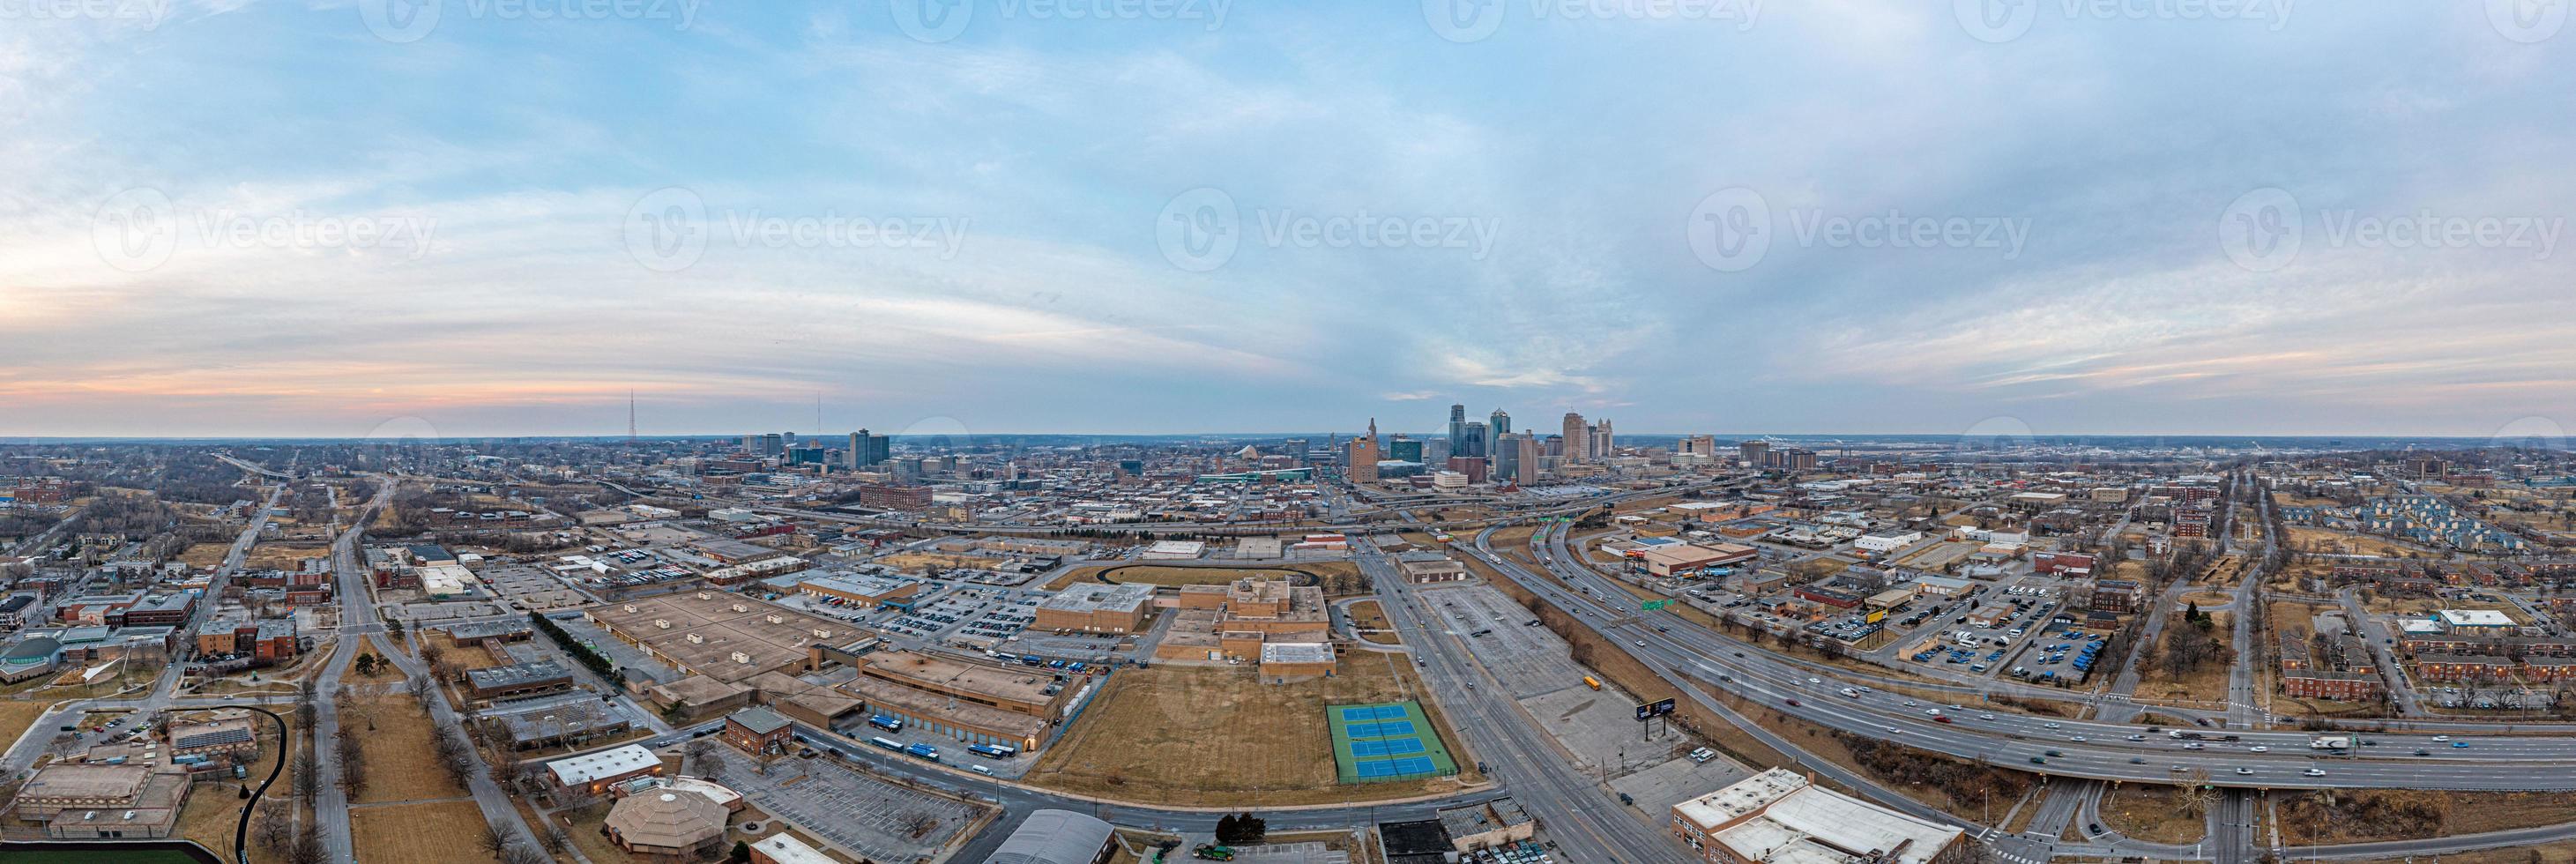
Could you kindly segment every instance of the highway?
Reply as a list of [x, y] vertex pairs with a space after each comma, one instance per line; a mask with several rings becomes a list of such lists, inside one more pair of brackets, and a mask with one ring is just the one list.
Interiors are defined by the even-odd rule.
[[[2212, 784], [2250, 788], [2398, 788], [2553, 791], [2576, 789], [2576, 739], [2502, 736], [2458, 736], [2455, 742], [2417, 733], [2360, 736], [2366, 744], [2341, 757], [2312, 754], [2307, 733], [2238, 731], [2240, 742], [2203, 742], [2199, 748], [2136, 724], [2050, 719], [2012, 712], [1965, 708], [1963, 702], [1907, 706], [1907, 698], [1880, 692], [1841, 696], [1842, 688], [1863, 686], [1847, 674], [1788, 664], [1767, 651], [1670, 615], [1638, 616], [1632, 595], [1608, 578], [1574, 562], [1559, 522], [1533, 536], [1549, 572], [1569, 585], [1592, 589], [1589, 595], [1563, 589], [1490, 548], [1491, 527], [1478, 535], [1471, 553], [1640, 656], [1807, 722], [1858, 734], [1903, 741], [1917, 748], [2056, 776], [2166, 784], [2194, 770], [2206, 771]], [[1939, 708], [1951, 722], [1937, 722], [1927, 711]]]

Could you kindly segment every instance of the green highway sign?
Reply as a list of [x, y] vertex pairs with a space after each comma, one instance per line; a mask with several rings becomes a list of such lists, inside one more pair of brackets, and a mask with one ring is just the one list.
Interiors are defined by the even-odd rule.
[[1640, 602], [1640, 611], [1653, 611], [1665, 608], [1670, 605], [1673, 601], [1669, 599], [1660, 599], [1656, 600], [1648, 600]]

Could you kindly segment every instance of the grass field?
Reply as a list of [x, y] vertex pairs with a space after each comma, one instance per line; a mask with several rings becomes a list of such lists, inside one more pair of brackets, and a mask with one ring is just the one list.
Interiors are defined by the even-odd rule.
[[948, 569], [991, 569], [1005, 563], [1002, 559], [974, 556], [919, 552], [903, 552], [872, 559], [872, 563], [882, 564], [910, 572], [923, 572], [931, 568]]
[[296, 567], [302, 559], [327, 555], [328, 545], [263, 542], [253, 546], [249, 554], [245, 557], [244, 566], [248, 569], [271, 568], [290, 569]]
[[439, 864], [494, 861], [475, 843], [488, 825], [473, 801], [460, 801], [430, 804], [409, 804], [354, 808], [350, 811], [351, 835], [357, 859], [372, 864]]
[[51, 702], [34, 700], [9, 699], [0, 701], [0, 748], [18, 739], [50, 706]]
[[2202, 817], [2186, 812], [2176, 804], [2174, 787], [2141, 784], [2118, 786], [2106, 792], [2100, 805], [2104, 826], [2136, 839], [2173, 844], [2199, 842], [2206, 834], [2206, 822]]
[[1402, 644], [1390, 625], [1377, 601], [1354, 602], [1345, 609], [1352, 627], [1360, 632], [1361, 638], [1377, 644]]
[[[2140, 682], [2134, 694], [2139, 702], [2170, 702], [2180, 704], [2198, 704], [2223, 701], [2227, 692], [2229, 663], [2214, 660], [2179, 678], [2168, 676], [2160, 662], [2141, 663]], [[2214, 623], [2207, 635], [2225, 642], [2232, 630], [2233, 612], [2223, 610], [2208, 613]], [[2168, 624], [2163, 637], [2169, 644], [2173, 639], [2204, 636], [2198, 630], [2177, 620]]]
[[2378, 537], [2311, 527], [2292, 526], [2287, 528], [2287, 543], [2294, 551], [2303, 551], [2402, 558], [2427, 557], [2426, 554]]
[[367, 720], [350, 714], [344, 706], [341, 723], [361, 731], [368, 783], [355, 803], [370, 803], [456, 797], [466, 795], [439, 765], [433, 743], [434, 723], [406, 693], [375, 697], [357, 697], [370, 703], [374, 725], [370, 731]]
[[1405, 797], [1449, 791], [1480, 780], [1469, 754], [1457, 753], [1458, 738], [1434, 704], [1423, 705], [1440, 737], [1450, 746], [1463, 771], [1459, 777], [1342, 786], [1338, 784], [1324, 705], [1398, 701], [1425, 697], [1406, 660], [1356, 652], [1344, 658], [1340, 675], [1282, 685], [1262, 685], [1251, 668], [1159, 666], [1116, 673], [1110, 688], [1023, 780], [1036, 786], [1158, 804], [1215, 806], [1312, 804]]

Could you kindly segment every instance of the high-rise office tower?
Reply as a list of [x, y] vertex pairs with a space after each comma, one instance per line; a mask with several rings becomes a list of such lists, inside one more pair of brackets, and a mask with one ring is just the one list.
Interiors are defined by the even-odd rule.
[[845, 458], [848, 467], [854, 470], [871, 467], [885, 462], [890, 454], [890, 440], [888, 436], [876, 436], [865, 428], [849, 435], [849, 449]]
[[779, 456], [785, 453], [785, 444], [784, 437], [779, 433], [766, 433], [761, 438], [759, 455], [770, 456]]
[[1483, 422], [1469, 421], [1462, 426], [1462, 436], [1458, 445], [1462, 449], [1454, 451], [1452, 455], [1461, 455], [1475, 457], [1490, 457], [1490, 451], [1487, 445], [1488, 427]]
[[1492, 451], [1490, 476], [1507, 478], [1516, 476], [1521, 453], [1521, 441], [1528, 436], [1517, 433], [1506, 433], [1495, 437], [1496, 444]]
[[1465, 454], [1461, 440], [1465, 432], [1465, 410], [1463, 404], [1453, 404], [1449, 409], [1448, 443], [1450, 452], [1454, 455]]
[[1590, 428], [1579, 413], [1569, 412], [1564, 415], [1562, 426], [1562, 434], [1565, 440], [1564, 451], [1565, 462], [1573, 463], [1588, 462], [1592, 451]]
[[1486, 443], [1485, 452], [1489, 457], [1500, 456], [1500, 451], [1498, 441], [1502, 435], [1512, 432], [1510, 415], [1498, 407], [1489, 417], [1485, 439]]
[[1515, 473], [1511, 478], [1516, 485], [1535, 485], [1540, 481], [1545, 461], [1544, 449], [1534, 437], [1524, 434], [1515, 444], [1519, 453]]
[[1299, 438], [1291, 438], [1284, 441], [1282, 447], [1283, 454], [1293, 459], [1299, 465], [1304, 465], [1311, 459], [1310, 448], [1310, 443], [1307, 439]]
[[1606, 460], [1615, 455], [1615, 438], [1610, 419], [1604, 418], [1595, 425], [1592, 436], [1592, 445], [1596, 460]]
[[1714, 457], [1716, 453], [1713, 435], [1693, 435], [1682, 438], [1679, 448], [1680, 454]]
[[1739, 443], [1739, 456], [1750, 467], [1758, 470], [1768, 467], [1769, 459], [1769, 442], [1758, 440], [1747, 440]]

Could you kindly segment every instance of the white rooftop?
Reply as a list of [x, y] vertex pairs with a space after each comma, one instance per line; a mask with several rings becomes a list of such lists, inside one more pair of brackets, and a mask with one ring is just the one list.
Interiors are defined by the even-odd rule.
[[1807, 778], [1785, 769], [1771, 769], [1711, 794], [1675, 806], [1676, 814], [1706, 828], [1741, 818], [1741, 822], [1717, 832], [1712, 837], [1742, 857], [1774, 864], [1847, 864], [1851, 852], [1883, 852], [1882, 864], [1927, 864], [1964, 833], [1959, 829], [1913, 817], [1812, 785]]
[[559, 784], [568, 786], [584, 784], [603, 778], [616, 776], [660, 764], [660, 758], [643, 745], [627, 745], [608, 750], [560, 759], [547, 763], [547, 767], [555, 776]]
[[2452, 626], [2491, 626], [2496, 627], [2513, 626], [2513, 620], [2500, 611], [2494, 610], [2458, 610], [2444, 609], [2437, 612], [2445, 624]]
[[789, 834], [782, 832], [752, 843], [751, 848], [777, 864], [838, 864], [837, 860], [807, 844]]

